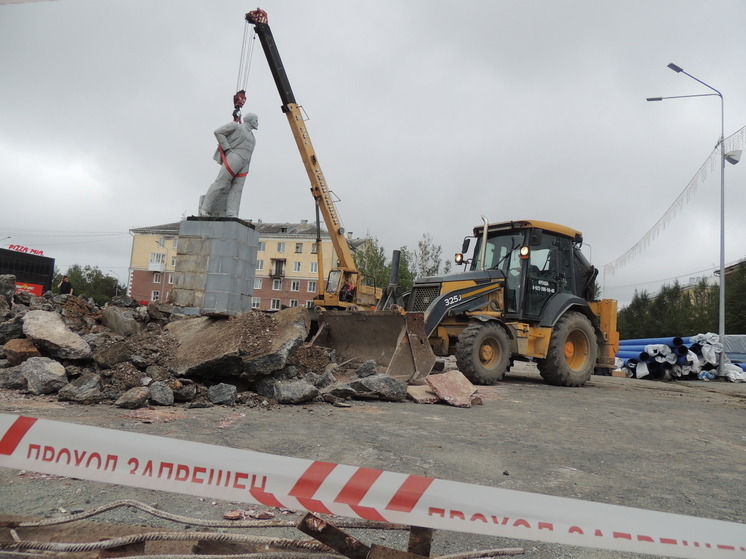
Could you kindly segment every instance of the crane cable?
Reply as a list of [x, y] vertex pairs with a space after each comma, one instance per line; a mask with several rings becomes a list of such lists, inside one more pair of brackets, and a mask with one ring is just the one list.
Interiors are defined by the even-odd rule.
[[245, 21], [244, 31], [241, 50], [237, 79], [236, 92], [233, 98], [234, 107], [233, 118], [235, 122], [242, 122], [241, 117], [241, 109], [246, 100], [246, 91], [253, 58], [254, 46], [256, 35], [254, 28], [248, 21]]

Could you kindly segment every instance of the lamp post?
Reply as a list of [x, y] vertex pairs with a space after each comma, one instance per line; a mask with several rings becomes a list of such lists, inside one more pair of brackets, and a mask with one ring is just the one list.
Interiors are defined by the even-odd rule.
[[[661, 101], [665, 99], [671, 99], [712, 96], [719, 96], [721, 106], [721, 134], [718, 142], [720, 150], [721, 185], [720, 192], [720, 251], [719, 274], [720, 278], [719, 297], [719, 334], [721, 343], [724, 343], [725, 329], [725, 164], [726, 160], [732, 164], [737, 164], [741, 152], [733, 152], [726, 154], [724, 150], [724, 101], [722, 93], [711, 86], [688, 73], [674, 63], [670, 63], [667, 67], [678, 73], [682, 73], [716, 93], [665, 97], [652, 97], [645, 100], [650, 101]], [[722, 373], [722, 353], [719, 361], [718, 370]]]
[[117, 280], [115, 288], [115, 297], [118, 296], [119, 280], [119, 274], [110, 269], [109, 272], [117, 276]]

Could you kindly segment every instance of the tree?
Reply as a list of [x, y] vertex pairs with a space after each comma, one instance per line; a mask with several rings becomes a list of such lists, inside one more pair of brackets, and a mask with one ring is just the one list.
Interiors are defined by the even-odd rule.
[[632, 301], [629, 305], [618, 312], [618, 329], [621, 339], [634, 339], [647, 337], [647, 326], [649, 317], [651, 298], [647, 291], [639, 292], [635, 290]]
[[402, 246], [400, 249], [400, 259], [398, 284], [402, 287], [405, 292], [411, 290], [416, 276], [412, 268], [413, 254], [408, 250], [407, 246]]
[[739, 334], [746, 334], [746, 263], [740, 263], [731, 274], [727, 276], [725, 284], [725, 306], [726, 310], [725, 319], [725, 329], [726, 333]]
[[413, 255], [413, 272], [417, 278], [439, 275], [441, 272], [445, 274], [450, 273], [451, 264], [450, 260], [442, 261], [441, 257], [442, 253], [442, 247], [434, 243], [432, 237], [429, 233], [423, 233], [422, 238], [418, 243], [418, 246]]
[[97, 305], [102, 305], [110, 301], [123, 287], [119, 285], [118, 280], [112, 277], [107, 275], [97, 267], [87, 265], [82, 267], [77, 264], [69, 267], [66, 274], [56, 273], [53, 283], [53, 290], [57, 292], [57, 286], [64, 275], [68, 276], [73, 287], [73, 295], [81, 297], [91, 297]]
[[389, 281], [389, 268], [387, 265], [383, 247], [379, 243], [377, 237], [367, 236], [361, 245], [354, 251], [354, 260], [356, 266], [363, 276], [363, 282], [365, 285], [382, 288], [388, 285]]

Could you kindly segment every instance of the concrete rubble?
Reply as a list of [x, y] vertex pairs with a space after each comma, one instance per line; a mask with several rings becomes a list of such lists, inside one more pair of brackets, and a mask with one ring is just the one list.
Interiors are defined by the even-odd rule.
[[412, 387], [386, 374], [374, 361], [335, 363], [333, 350], [305, 343], [311, 330], [310, 312], [298, 306], [270, 314], [254, 311], [227, 317], [172, 315], [169, 305], [140, 305], [128, 296], [116, 297], [102, 309], [91, 301], [70, 295], [15, 293], [15, 277], [0, 274], [0, 387], [37, 395], [56, 394], [59, 400], [84, 404], [108, 403], [124, 409], [159, 406], [205, 407], [215, 405], [243, 405], [300, 404], [311, 401], [323, 401], [339, 407], [349, 407], [351, 400], [403, 401], [407, 399], [420, 403], [445, 403], [466, 408], [474, 402], [474, 386], [456, 369], [426, 377], [429, 386]]

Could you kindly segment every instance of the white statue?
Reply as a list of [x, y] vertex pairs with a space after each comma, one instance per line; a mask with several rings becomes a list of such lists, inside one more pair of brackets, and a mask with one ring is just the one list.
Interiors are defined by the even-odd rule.
[[218, 176], [207, 192], [200, 200], [199, 215], [207, 217], [238, 217], [240, 203], [243, 186], [248, 171], [251, 158], [256, 142], [252, 130], [258, 129], [258, 119], [257, 115], [250, 113], [245, 116], [244, 122], [231, 122], [215, 130], [214, 134], [218, 141], [218, 147], [213, 158], [222, 165]]

